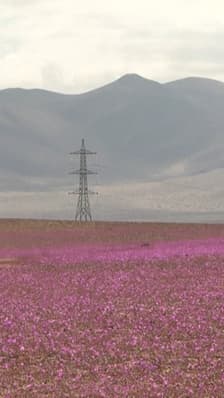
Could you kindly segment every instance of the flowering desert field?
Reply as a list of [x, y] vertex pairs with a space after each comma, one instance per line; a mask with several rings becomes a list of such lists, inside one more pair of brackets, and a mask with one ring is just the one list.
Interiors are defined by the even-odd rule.
[[224, 225], [137, 223], [79, 223], [63, 221], [0, 220], [0, 398], [84, 397], [95, 398], [125, 397], [180, 398], [222, 398], [224, 394]]

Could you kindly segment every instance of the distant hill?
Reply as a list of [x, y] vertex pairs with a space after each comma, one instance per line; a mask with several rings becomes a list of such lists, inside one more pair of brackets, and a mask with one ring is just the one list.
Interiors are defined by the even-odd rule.
[[101, 88], [80, 95], [67, 95], [41, 90], [8, 89], [0, 91], [0, 132], [1, 136], [0, 155], [0, 190], [4, 192], [9, 190], [16, 191], [47, 191], [66, 188], [71, 181], [67, 174], [68, 169], [73, 166], [66, 155], [72, 150], [79, 149], [81, 138], [85, 138], [88, 148], [98, 152], [97, 160], [91, 160], [103, 166], [100, 179], [102, 184], [160, 181], [171, 177], [190, 176], [213, 171], [224, 167], [224, 114], [223, 110], [224, 98], [224, 84], [214, 80], [199, 78], [188, 78], [164, 84], [149, 80], [134, 74], [129, 74]]

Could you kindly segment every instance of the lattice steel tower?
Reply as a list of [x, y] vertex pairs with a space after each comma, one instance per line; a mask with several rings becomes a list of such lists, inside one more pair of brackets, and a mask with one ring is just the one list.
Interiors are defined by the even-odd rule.
[[79, 175], [79, 187], [78, 191], [71, 192], [71, 194], [79, 195], [78, 196], [77, 206], [76, 210], [75, 219], [77, 221], [92, 221], [92, 217], [91, 212], [89, 197], [90, 194], [96, 194], [96, 193], [88, 190], [88, 175], [97, 174], [97, 173], [87, 169], [87, 155], [91, 155], [96, 154], [96, 152], [92, 152], [86, 149], [84, 139], [82, 139], [81, 149], [79, 151], [71, 152], [70, 155], [80, 155], [80, 168], [71, 172], [70, 174], [74, 174]]

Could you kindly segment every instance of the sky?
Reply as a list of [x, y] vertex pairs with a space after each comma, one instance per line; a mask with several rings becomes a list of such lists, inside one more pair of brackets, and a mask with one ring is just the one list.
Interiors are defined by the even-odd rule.
[[224, 51], [223, 47], [224, 31], [223, 19], [224, 11], [223, 0], [94, 0], [0, 0], [0, 89], [11, 87], [40, 88], [67, 93], [80, 93], [98, 87], [127, 73], [136, 73], [153, 80], [164, 82], [188, 76], [203, 76], [224, 81]]

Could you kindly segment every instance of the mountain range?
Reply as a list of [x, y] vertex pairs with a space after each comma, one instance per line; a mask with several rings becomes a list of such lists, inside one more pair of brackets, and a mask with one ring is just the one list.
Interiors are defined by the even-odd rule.
[[[125, 208], [125, 218], [148, 219], [152, 216], [152, 211], [159, 212], [162, 218], [168, 214], [190, 214], [193, 218], [198, 214], [210, 214], [224, 211], [222, 204], [222, 184], [224, 180], [224, 114], [223, 110], [224, 98], [224, 83], [215, 80], [193, 77], [162, 84], [131, 73], [100, 88], [78, 95], [68, 95], [36, 89], [28, 90], [17, 88], [0, 90], [0, 130], [1, 134], [0, 157], [0, 216], [6, 216], [69, 217], [72, 209], [65, 206], [70, 199], [65, 195], [66, 190], [73, 189], [74, 180], [67, 172], [74, 167], [78, 168], [78, 160], [69, 159], [69, 152], [79, 149], [83, 137], [87, 148], [97, 152], [97, 156], [89, 157], [89, 167], [99, 172], [98, 180], [93, 180], [93, 185], [100, 184], [98, 191], [102, 191], [97, 218], [122, 218], [121, 207]], [[200, 191], [201, 208], [198, 208], [198, 195]], [[42, 204], [38, 208], [38, 194]]]

